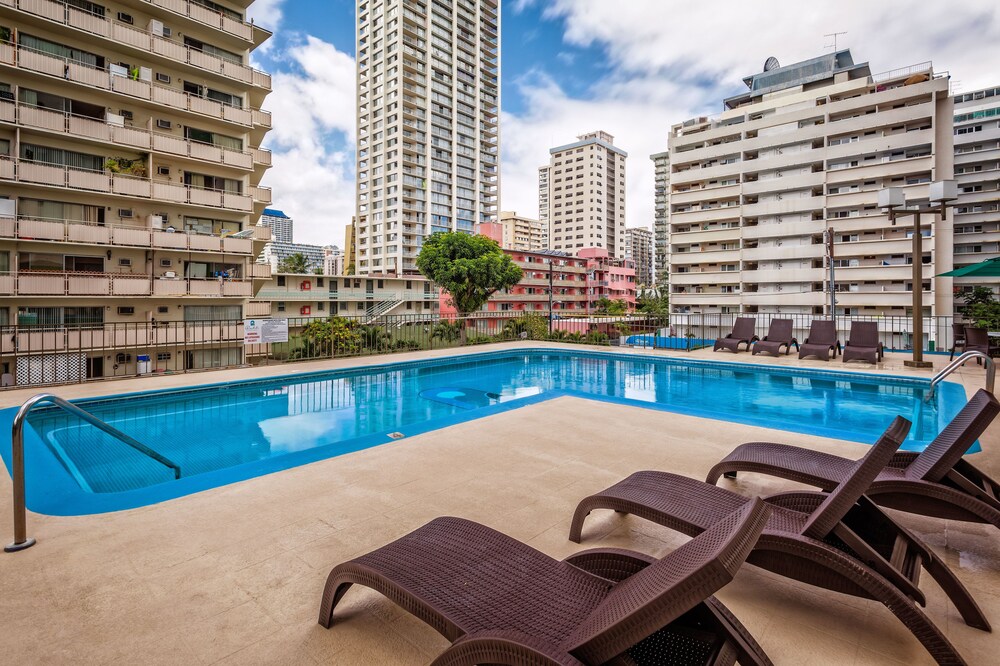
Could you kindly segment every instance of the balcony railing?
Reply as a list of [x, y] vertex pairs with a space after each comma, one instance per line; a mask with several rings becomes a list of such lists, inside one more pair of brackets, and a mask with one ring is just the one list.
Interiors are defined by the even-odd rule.
[[[246, 212], [252, 211], [254, 199], [247, 195], [200, 188], [159, 180], [73, 168], [59, 165], [19, 160], [0, 156], [0, 181], [4, 180], [77, 190], [114, 194], [122, 196]], [[267, 203], [270, 203], [270, 191], [265, 188], [250, 188], [254, 190], [266, 189]]]
[[261, 28], [247, 22], [230, 17], [188, 0], [146, 0], [151, 4], [169, 11], [230, 34], [247, 41], [252, 41], [254, 27]]
[[254, 147], [249, 151], [241, 151], [196, 141], [170, 134], [153, 132], [145, 128], [111, 124], [104, 120], [61, 112], [22, 103], [0, 100], [0, 120], [18, 123], [23, 126], [62, 133], [72, 136], [102, 141], [139, 150], [177, 155], [242, 169], [252, 169], [259, 152], [268, 161], [259, 163], [270, 165], [270, 152]]
[[271, 113], [259, 109], [241, 108], [148, 81], [113, 74], [107, 69], [99, 68], [74, 60], [11, 44], [0, 44], [0, 64], [16, 67], [94, 88], [100, 88], [126, 96], [209, 117], [246, 126], [256, 125], [269, 128], [271, 124]]
[[145, 274], [114, 274], [106, 273], [42, 271], [32, 272], [21, 271], [17, 273], [0, 273], [0, 296], [55, 296], [94, 297], [177, 296], [232, 297], [244, 298], [253, 296], [253, 289], [251, 280], [210, 278], [190, 279], [163, 276], [155, 277]]
[[148, 227], [100, 225], [88, 221], [55, 219], [21, 216], [17, 218], [0, 218], [0, 238], [103, 245], [157, 249], [172, 249], [250, 255], [254, 253], [252, 240], [248, 238], [235, 238], [193, 233], [173, 232]]
[[270, 188], [257, 186], [250, 186], [249, 190], [252, 198], [253, 202], [268, 205], [272, 204], [272, 192]]
[[[54, 0], [16, 0], [16, 8], [24, 12], [45, 18], [110, 40], [117, 44], [124, 44], [172, 61], [188, 64], [201, 70], [210, 72], [251, 85], [271, 90], [270, 76], [249, 66], [227, 60], [131, 25], [111, 19], [109, 11], [104, 17]], [[5, 0], [4, 5], [13, 6], [9, 0]]]

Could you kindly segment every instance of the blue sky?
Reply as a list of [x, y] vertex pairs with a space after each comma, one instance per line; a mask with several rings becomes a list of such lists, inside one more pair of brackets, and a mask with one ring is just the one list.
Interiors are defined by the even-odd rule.
[[[721, 99], [742, 89], [741, 77], [759, 71], [770, 54], [786, 64], [829, 52], [829, 31], [846, 31], [838, 46], [851, 48], [856, 61], [869, 61], [874, 73], [933, 59], [936, 69], [951, 71], [956, 89], [967, 91], [1000, 83], [1000, 5], [990, 0], [914, 3], [910, 0], [845, 0], [804, 4], [796, 0], [771, 0], [767, 3], [726, 0], [697, 4], [660, 0], [501, 0], [501, 209], [537, 214], [537, 168], [548, 161], [548, 148], [573, 141], [578, 134], [599, 129], [610, 132], [628, 153], [627, 226], [652, 226], [653, 172], [650, 154], [664, 150], [670, 126], [697, 115], [713, 115], [722, 111]], [[296, 219], [296, 241], [343, 245], [343, 230], [354, 208], [354, 0], [257, 0], [249, 12], [258, 24], [275, 31], [275, 36], [253, 55], [257, 65], [273, 74], [275, 87], [264, 106], [273, 112], [275, 127], [263, 143], [274, 152], [274, 165], [262, 183], [274, 189], [274, 204]]]

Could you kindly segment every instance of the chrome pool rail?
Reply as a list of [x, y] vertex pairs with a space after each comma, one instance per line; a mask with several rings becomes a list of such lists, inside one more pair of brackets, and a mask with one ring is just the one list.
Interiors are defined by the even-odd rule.
[[25, 492], [23, 427], [29, 413], [35, 406], [45, 403], [51, 404], [79, 418], [174, 471], [175, 480], [181, 477], [181, 469], [177, 464], [93, 415], [68, 401], [53, 394], [43, 393], [29, 398], [20, 408], [13, 421], [11, 439], [11, 473], [13, 484], [13, 503], [14, 541], [4, 548], [5, 552], [15, 552], [29, 548], [36, 543], [36, 539], [27, 537]]
[[936, 386], [948, 376], [968, 361], [974, 359], [981, 359], [985, 361], [986, 373], [985, 389], [992, 394], [994, 394], [996, 370], [996, 363], [994, 359], [987, 354], [980, 351], [968, 351], [963, 353], [952, 361], [932, 378], [929, 389], [926, 395], [927, 401], [933, 397]]

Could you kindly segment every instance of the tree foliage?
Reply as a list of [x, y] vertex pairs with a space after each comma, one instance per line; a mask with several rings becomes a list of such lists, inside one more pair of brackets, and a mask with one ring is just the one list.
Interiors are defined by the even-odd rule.
[[613, 300], [603, 297], [596, 302], [596, 313], [608, 315], [623, 315], [627, 313], [627, 302], [623, 299]]
[[964, 299], [966, 305], [962, 308], [964, 316], [972, 321], [975, 327], [984, 328], [995, 330], [1000, 327], [1000, 303], [995, 299], [991, 289], [979, 286], [974, 288], [972, 292], [966, 295]]
[[309, 272], [308, 261], [304, 254], [300, 253], [295, 253], [281, 260], [278, 266], [278, 273], [301, 274], [306, 274]]
[[463, 317], [480, 309], [495, 292], [515, 285], [522, 279], [522, 271], [500, 248], [496, 242], [486, 237], [456, 232], [439, 232], [433, 234], [425, 240], [416, 261], [418, 270], [449, 294], [451, 303]]

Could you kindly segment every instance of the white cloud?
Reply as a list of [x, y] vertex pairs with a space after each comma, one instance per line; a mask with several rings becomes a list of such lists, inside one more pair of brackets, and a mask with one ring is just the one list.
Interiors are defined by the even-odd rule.
[[256, 25], [272, 32], [277, 32], [283, 17], [282, 6], [286, 0], [255, 0], [250, 6], [247, 11], [248, 18], [252, 19]]
[[[722, 112], [722, 97], [740, 90], [742, 77], [761, 70], [765, 59], [774, 54], [784, 65], [828, 52], [826, 32], [847, 30], [839, 39], [839, 48], [851, 47], [856, 61], [869, 61], [875, 73], [933, 59], [937, 70], [949, 70], [965, 91], [999, 84], [995, 64], [1000, 61], [1000, 7], [991, 1], [964, 0], [947, 3], [916, 3], [906, 0], [890, 0], [874, 3], [858, 0], [805, 4], [792, 0], [773, 0], [766, 5], [743, 1], [677, 4], [653, 0], [610, 2], [606, 0], [551, 0], [545, 5], [544, 16], [565, 21], [564, 43], [578, 47], [596, 46], [606, 51], [611, 73], [591, 86], [579, 99], [570, 98], [554, 80], [535, 74], [521, 84], [527, 111], [502, 115], [502, 209], [537, 214], [537, 168], [548, 161], [548, 148], [572, 142], [577, 134], [602, 128], [616, 137], [615, 143], [628, 152], [627, 225], [651, 227], [653, 219], [653, 167], [648, 155], [665, 150], [668, 127], [691, 117]], [[532, 0], [517, 0], [515, 11], [536, 3]]]
[[273, 164], [262, 183], [273, 189], [275, 207], [282, 209], [295, 221], [295, 242], [344, 245], [344, 228], [354, 211], [355, 62], [353, 57], [336, 49], [333, 45], [309, 36], [286, 49], [282, 62], [291, 66], [292, 70], [275, 72], [272, 79], [273, 90], [263, 106], [272, 112], [274, 129], [266, 136], [264, 143], [273, 152]]

